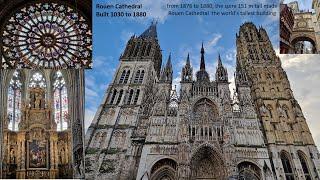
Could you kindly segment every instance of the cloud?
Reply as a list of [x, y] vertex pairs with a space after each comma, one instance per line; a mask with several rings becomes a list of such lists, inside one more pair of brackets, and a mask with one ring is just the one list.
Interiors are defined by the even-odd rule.
[[85, 117], [84, 121], [85, 131], [86, 132], [92, 121], [95, 115], [96, 111], [96, 110], [91, 109], [87, 108], [85, 110]]
[[[312, 8], [312, 0], [300, 0], [299, 2], [298, 0], [298, 5], [300, 10], [311, 10]], [[297, 1], [295, 0], [285, 0], [284, 3], [287, 4], [291, 2]]]
[[318, 118], [320, 115], [319, 106], [320, 108], [320, 96], [318, 92], [320, 91], [320, 64], [319, 60], [318, 55], [280, 55], [282, 62], [283, 67], [287, 73], [293, 92], [302, 109], [316, 144], [319, 148], [320, 144], [320, 124]]
[[134, 3], [136, 4], [142, 4], [143, 6], [141, 10], [143, 12], [147, 12], [146, 18], [133, 18], [132, 16], [132, 19], [140, 21], [144, 23], [149, 20], [157, 20], [158, 22], [162, 23], [167, 19], [169, 10], [171, 9], [167, 8], [167, 4], [180, 4], [178, 3], [182, 1], [180, 0], [161, 0], [157, 1], [147, 0], [139, 0]]
[[207, 47], [216, 46], [217, 42], [222, 38], [222, 35], [220, 34], [213, 34], [211, 40], [209, 40], [209, 41], [206, 45]]
[[204, 46], [206, 54], [211, 54], [214, 52], [220, 51], [218, 50], [222, 48], [221, 47], [217, 47], [218, 41], [222, 38], [222, 34], [218, 33], [214, 33], [210, 36], [212, 37], [206, 42], [205, 42]]
[[86, 94], [86, 96], [90, 99], [92, 99], [98, 97], [98, 96], [97, 92], [89, 88], [85, 88]]
[[95, 113], [97, 109], [101, 102], [103, 95], [104, 95], [107, 88], [107, 84], [106, 83], [111, 81], [113, 76], [109, 76], [114, 74], [115, 72], [115, 68], [110, 68], [110, 63], [112, 63], [116, 62], [112, 56], [96, 56], [94, 59], [94, 70], [88, 70], [86, 71], [85, 82], [85, 99], [86, 103], [85, 116], [85, 128], [87, 129], [93, 119]]

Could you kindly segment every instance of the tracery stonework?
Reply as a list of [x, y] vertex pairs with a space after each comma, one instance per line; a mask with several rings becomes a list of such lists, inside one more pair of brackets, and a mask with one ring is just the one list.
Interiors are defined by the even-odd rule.
[[[227, 70], [223, 65], [221, 57], [217, 58], [218, 64], [214, 80], [211, 80], [206, 68], [205, 59], [205, 50], [202, 46], [200, 53], [200, 68], [194, 77], [189, 54], [181, 74], [181, 86], [179, 94], [172, 86], [172, 67], [171, 56], [169, 56], [166, 64], [161, 68], [162, 56], [157, 37], [156, 24], [152, 23], [148, 29], [139, 36], [132, 36], [128, 42], [123, 54], [120, 59], [120, 65], [114, 76], [114, 81], [109, 86], [101, 109], [97, 113], [86, 135], [86, 179], [208, 179], [241, 179], [268, 180], [289, 178], [302, 179], [314, 178], [318, 177], [320, 164], [318, 151], [315, 145], [299, 105], [292, 95], [287, 77], [275, 52], [264, 28], [258, 28], [252, 23], [242, 24], [236, 37], [237, 51], [237, 65], [235, 75], [236, 91], [231, 99]], [[140, 81], [135, 81], [136, 74], [140, 74], [141, 70], [145, 72]], [[301, 152], [301, 161], [295, 160]]]
[[57, 69], [78, 68], [91, 68], [92, 47], [91, 14], [88, 16], [87, 12], [83, 12], [82, 4], [90, 4], [84, 0], [79, 3], [75, 2], [70, 3], [61, 1], [28, 1], [18, 0], [13, 2], [8, 2], [4, 1], [1, 5], [3, 8], [0, 13], [1, 14], [0, 23], [1, 31], [0, 33], [2, 37], [0, 44], [1, 52], [1, 68], [7, 69], [24, 68], [53, 68]]

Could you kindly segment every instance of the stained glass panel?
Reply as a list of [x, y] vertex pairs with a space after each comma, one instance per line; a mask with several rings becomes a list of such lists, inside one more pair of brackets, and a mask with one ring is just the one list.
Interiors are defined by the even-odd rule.
[[59, 71], [56, 72], [54, 81], [53, 85], [54, 91], [54, 97], [55, 121], [57, 125], [57, 130], [60, 131], [66, 130], [68, 127], [68, 118], [69, 120], [68, 113], [68, 101], [67, 90], [65, 85], [65, 81], [61, 72]]
[[6, 63], [2, 65], [2, 68], [22, 68], [26, 67], [57, 68], [91, 68], [92, 40], [91, 30], [84, 17], [72, 8], [64, 4], [52, 3], [38, 3], [27, 5], [16, 12], [6, 21], [2, 35], [3, 50]]
[[17, 131], [18, 129], [18, 125], [21, 119], [21, 88], [22, 86], [20, 73], [17, 71], [15, 71], [9, 85], [8, 94], [8, 105], [7, 103], [8, 109], [7, 108], [8, 118], [8, 129], [13, 131]]
[[41, 73], [39, 72], [37, 72], [33, 74], [31, 78], [29, 83], [29, 87], [37, 87], [44, 88], [46, 87], [46, 83], [45, 79]]

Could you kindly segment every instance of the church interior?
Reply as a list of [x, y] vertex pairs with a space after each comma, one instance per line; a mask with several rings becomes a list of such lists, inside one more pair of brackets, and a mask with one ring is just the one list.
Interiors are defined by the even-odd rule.
[[70, 119], [68, 109], [68, 94], [66, 82], [64, 77], [65, 72], [48, 70], [44, 71], [16, 70], [12, 73], [10, 81], [8, 77], [6, 105], [7, 114], [3, 124], [3, 166], [2, 164], [3, 173], [2, 177], [7, 178], [72, 178], [72, 167], [71, 144], [72, 135], [70, 127]]

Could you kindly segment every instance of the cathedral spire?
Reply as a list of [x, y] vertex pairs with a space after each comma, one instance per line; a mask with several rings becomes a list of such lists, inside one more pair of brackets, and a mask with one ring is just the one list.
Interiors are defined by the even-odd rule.
[[186, 63], [186, 66], [191, 67], [189, 54], [188, 52]]
[[138, 37], [145, 38], [153, 38], [157, 39], [157, 29], [156, 25], [157, 27], [157, 22], [153, 21], [152, 21], [151, 25], [147, 28], [149, 29], [147, 29]]
[[218, 59], [218, 67], [222, 67], [223, 66], [222, 63], [220, 55], [220, 54], [219, 52]]
[[184, 67], [182, 68], [181, 81], [184, 82], [191, 82], [192, 80], [192, 68], [191, 66], [189, 53], [188, 52], [186, 63]]
[[173, 73], [171, 59], [171, 53], [170, 53], [165, 67], [163, 69], [161, 73], [160, 80], [161, 81], [167, 83], [172, 83], [172, 77]]
[[200, 70], [205, 70], [205, 64], [204, 55], [205, 51], [204, 53], [203, 41], [202, 43], [201, 52], [200, 50], [201, 54], [201, 59], [200, 66]]
[[171, 51], [170, 53], [167, 61], [166, 68], [167, 69], [173, 70], [172, 69], [171, 56]]
[[209, 74], [206, 72], [205, 67], [205, 62], [204, 55], [205, 51], [204, 50], [203, 43], [202, 41], [202, 45], [200, 53], [201, 53], [200, 69], [197, 73], [196, 75], [197, 77], [197, 81], [210, 81]]
[[216, 81], [219, 82], [228, 82], [228, 76], [226, 68], [223, 67], [225, 66], [223, 66], [220, 54], [218, 56], [218, 65], [216, 71]]

